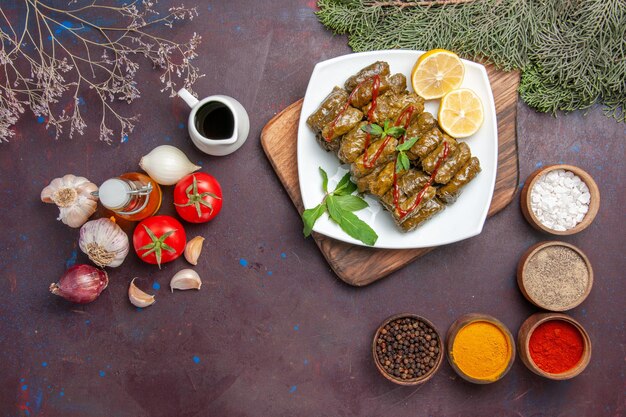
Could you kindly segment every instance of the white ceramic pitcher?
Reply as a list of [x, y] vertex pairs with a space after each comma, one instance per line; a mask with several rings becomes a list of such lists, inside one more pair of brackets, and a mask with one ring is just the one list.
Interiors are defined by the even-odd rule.
[[[188, 120], [188, 131], [194, 145], [203, 152], [210, 155], [221, 156], [230, 154], [240, 148], [246, 140], [249, 132], [249, 117], [244, 107], [235, 99], [231, 97], [223, 95], [215, 95], [207, 97], [201, 100], [196, 99], [190, 92], [183, 88], [176, 93], [190, 106], [191, 110]], [[232, 136], [228, 138], [222, 138], [218, 139], [207, 137], [199, 132], [196, 125], [197, 113], [201, 108], [211, 103], [219, 103], [227, 107], [232, 114], [233, 122]]]

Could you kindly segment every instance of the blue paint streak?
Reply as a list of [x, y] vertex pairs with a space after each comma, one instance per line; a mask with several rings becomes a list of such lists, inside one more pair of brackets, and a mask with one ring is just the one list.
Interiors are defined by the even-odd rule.
[[580, 146], [577, 144], [576, 144], [571, 147], [571, 149], [572, 151], [577, 153], [580, 152]]
[[67, 259], [65, 264], [66, 268], [67, 269], [75, 265], [77, 260], [77, 249], [74, 249], [71, 254], [70, 258]]
[[35, 398], [35, 408], [34, 412], [37, 413], [38, 413], [41, 407], [43, 397], [43, 393], [41, 389], [38, 389]]
[[37, 118], [37, 122], [41, 124], [45, 122], [45, 117], [43, 116], [38, 116]]
[[197, 356], [193, 356], [193, 359], [194, 363], [198, 364], [199, 362], [200, 364], [200, 358]]
[[295, 324], [297, 325], [294, 325], [293, 329], [295, 330], [293, 331], [298, 331], [299, 329], [299, 324]]
[[268, 276], [272, 276], [273, 274], [273, 272], [272, 271], [268, 271], [267, 274]]
[[289, 393], [293, 393], [297, 390], [297, 386], [295, 385], [294, 385], [290, 387], [289, 392]]
[[249, 266], [248, 265], [248, 261], [246, 259], [242, 258], [239, 261], [240, 265], [243, 267]]
[[543, 166], [543, 162], [540, 161], [535, 164], [535, 168], [541, 168]]
[[136, 311], [141, 312], [143, 309], [140, 307], [136, 307]]
[[84, 105], [85, 103], [85, 99], [84, 101], [83, 97], [78, 97], [78, 104], [80, 105]]
[[41, 363], [42, 368], [43, 367], [47, 367], [48, 365], [48, 363], [44, 361], [44, 362]]
[[26, 235], [22, 234], [21, 233], [20, 238], [22, 241], [26, 241], [28, 238]]
[[159, 283], [158, 282], [154, 282], [152, 286], [154, 290], [159, 290], [161, 287]]
[[24, 384], [25, 385], [22, 385], [21, 389], [23, 390], [21, 391], [26, 391], [28, 389], [28, 385]]
[[182, 123], [179, 123], [178, 127], [179, 129], [183, 129], [185, 128], [185, 124], [181, 122]]
[[284, 252], [280, 254], [280, 256], [283, 260], [284, 259], [287, 257], [286, 252], [285, 254]]
[[102, 377], [104, 377], [106, 374], [106, 372], [102, 370], [99, 371], [99, 376]]
[[92, 322], [89, 320], [85, 320], [85, 324], [88, 325]]
[[124, 135], [122, 138], [121, 142], [123, 143], [127, 142], [129, 138], [128, 139], [128, 135]]
[[61, 391], [59, 394], [59, 396], [63, 397], [65, 395], [64, 391]]

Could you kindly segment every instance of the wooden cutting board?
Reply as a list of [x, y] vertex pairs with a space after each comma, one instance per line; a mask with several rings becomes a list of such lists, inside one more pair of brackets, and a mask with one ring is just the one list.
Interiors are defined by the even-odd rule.
[[[499, 148], [498, 169], [495, 188], [488, 216], [491, 216], [500, 211], [512, 201], [518, 186], [518, 161], [516, 137], [516, 114], [517, 90], [519, 83], [519, 72], [500, 72], [488, 64], [487, 69], [495, 101], [497, 115]], [[350, 285], [363, 286], [376, 281], [401, 268], [435, 248], [395, 250], [377, 249], [354, 245], [332, 239], [320, 234], [312, 233], [313, 238], [324, 256], [337, 276]], [[303, 99], [289, 106], [270, 120], [261, 132], [261, 142], [265, 152], [279, 178], [300, 214], [304, 210], [298, 180], [297, 155], [297, 131]]]

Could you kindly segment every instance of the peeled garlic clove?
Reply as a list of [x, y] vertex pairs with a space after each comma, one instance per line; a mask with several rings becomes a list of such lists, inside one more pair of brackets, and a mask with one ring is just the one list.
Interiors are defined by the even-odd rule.
[[182, 290], [195, 289], [199, 290], [202, 284], [201, 280], [199, 276], [194, 270], [190, 269], [183, 269], [174, 275], [170, 282], [170, 286], [172, 293], [174, 289]]
[[197, 265], [197, 262], [202, 250], [202, 246], [205, 239], [200, 236], [196, 236], [187, 243], [184, 252], [184, 257], [189, 263], [193, 265]]
[[162, 185], [172, 185], [176, 183], [185, 176], [201, 168], [200, 166], [193, 164], [181, 150], [173, 146], [167, 145], [162, 145], [155, 148], [149, 153], [141, 158], [139, 165], [153, 179], [158, 183]]
[[138, 278], [133, 278], [130, 284], [128, 291], [128, 296], [130, 301], [134, 306], [142, 308], [147, 307], [155, 303], [155, 299], [154, 295], [150, 295], [146, 293], [141, 290], [134, 284], [134, 280]]
[[91, 215], [96, 211], [97, 205], [97, 197], [93, 196], [92, 192], [98, 191], [98, 187], [85, 178], [76, 176], [71, 174], [68, 174], [60, 178], [53, 179], [50, 184], [43, 189], [40, 196], [43, 202], [56, 204], [59, 208], [60, 213], [58, 219], [59, 220], [71, 227], [79, 227], [84, 224]]

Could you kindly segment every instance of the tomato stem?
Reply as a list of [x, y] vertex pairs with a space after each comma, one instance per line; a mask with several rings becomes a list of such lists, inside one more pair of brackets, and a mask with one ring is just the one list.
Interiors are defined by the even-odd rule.
[[195, 175], [192, 175], [193, 183], [187, 187], [185, 191], [188, 199], [188, 202], [184, 204], [175, 204], [176, 206], [183, 207], [187, 207], [192, 205], [195, 207], [198, 217], [201, 218], [202, 216], [201, 205], [209, 208], [209, 215], [213, 214], [213, 208], [212, 204], [203, 199], [208, 196], [220, 200], [221, 198], [211, 192], [207, 192], [199, 193], [196, 179]]
[[142, 258], [152, 253], [154, 253], [160, 270], [161, 267], [162, 251], [165, 250], [171, 253], [176, 253], [175, 249], [163, 242], [167, 239], [167, 238], [177, 231], [176, 229], [168, 231], [159, 237], [156, 236], [151, 229], [149, 229], [146, 225], [142, 225], [149, 236], [152, 242], [141, 247], [139, 250], [147, 250], [141, 256]]

